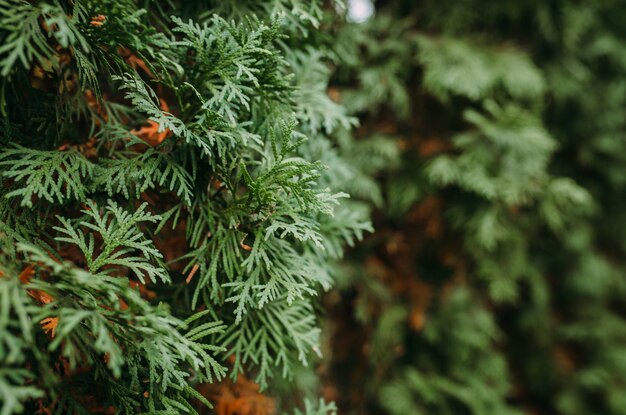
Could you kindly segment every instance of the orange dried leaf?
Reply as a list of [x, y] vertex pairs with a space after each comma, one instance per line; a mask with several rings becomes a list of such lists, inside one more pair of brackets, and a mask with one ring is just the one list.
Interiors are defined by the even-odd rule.
[[148, 120], [149, 125], [138, 129], [134, 129], [130, 132], [145, 141], [150, 145], [155, 146], [159, 144], [165, 140], [169, 136], [171, 132], [167, 129], [159, 132], [160, 125], [152, 120]]
[[130, 281], [129, 285], [133, 288], [137, 288], [139, 291], [142, 298], [151, 300], [156, 298], [157, 294], [153, 291], [147, 288], [146, 285], [140, 282], [136, 281]]
[[41, 320], [40, 324], [45, 333], [50, 335], [53, 338], [55, 335], [55, 331], [58, 325], [59, 320], [58, 317], [49, 317]]
[[409, 322], [410, 326], [414, 331], [418, 332], [422, 330], [425, 324], [426, 320], [425, 310], [419, 307], [414, 307], [411, 312]]
[[91, 18], [90, 25], [98, 27], [103, 25], [106, 20], [106, 16], [102, 15], [98, 15]]
[[418, 141], [418, 148], [419, 154], [423, 157], [430, 157], [450, 150], [451, 146], [450, 142], [438, 137], [433, 137], [431, 138], [425, 138]]
[[192, 268], [189, 274], [186, 279], [186, 283], [189, 284], [195, 274], [198, 270], [199, 268], [199, 264], [195, 264]]
[[[148, 126], [145, 126], [139, 129], [134, 129], [130, 132], [145, 141], [150, 145], [155, 146], [161, 143], [173, 133], [168, 129], [163, 129], [163, 131], [160, 131], [160, 124], [152, 120], [148, 120]], [[166, 102], [162, 99], [160, 99], [161, 104], [161, 108], [165, 111], [169, 112], [169, 108]]]
[[[43, 291], [39, 290], [27, 290], [28, 294], [37, 301], [41, 304], [48, 304], [55, 299], [47, 293]], [[33, 264], [29, 264], [19, 275], [20, 282], [24, 284], [28, 284], [34, 275], [35, 271], [35, 267]]]
[[334, 87], [332, 87], [328, 89], [327, 94], [332, 101], [337, 103], [341, 101], [341, 93], [339, 89]]
[[54, 299], [54, 298], [45, 292], [40, 290], [32, 290], [36, 292], [36, 295], [33, 297], [43, 304], [47, 304], [51, 303]]
[[[88, 89], [84, 93], [85, 99], [89, 107], [101, 118], [105, 121], [108, 120], [108, 114], [106, 109], [98, 99], [95, 95], [92, 90]], [[100, 120], [96, 117], [94, 117], [94, 122], [95, 120], [96, 125], [100, 125]]]
[[119, 53], [132, 68], [136, 70], [139, 68], [143, 70], [149, 77], [154, 78], [155, 77], [149, 68], [146, 64], [144, 60], [138, 57], [132, 52], [127, 48], [122, 47], [118, 49]]
[[218, 415], [272, 415], [276, 414], [276, 405], [273, 399], [266, 396], [259, 392], [259, 385], [240, 374], [235, 384], [230, 379], [226, 379], [218, 384], [210, 384], [202, 385], [198, 391], [214, 403], [214, 412]]
[[33, 264], [29, 265], [20, 273], [19, 278], [21, 283], [28, 283], [34, 275], [35, 268]]

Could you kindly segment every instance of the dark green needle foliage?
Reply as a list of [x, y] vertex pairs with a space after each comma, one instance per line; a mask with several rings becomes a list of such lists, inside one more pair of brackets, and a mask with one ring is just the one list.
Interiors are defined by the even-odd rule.
[[[362, 187], [377, 189], [368, 172], [343, 155], [348, 148], [363, 156], [376, 151], [352, 141], [347, 132], [356, 122], [327, 95], [330, 63], [335, 59], [323, 26], [340, 17], [343, 4], [317, 1], [281, 0], [265, 2], [219, 1], [50, 0], [46, 1], [0, 0], [0, 415], [43, 413], [204, 414], [212, 404], [196, 388], [244, 375], [275, 396], [273, 386], [291, 378], [320, 354], [316, 296], [332, 287], [343, 250], [371, 230], [367, 204], [348, 199], [352, 180], [358, 177]], [[299, 414], [331, 414], [335, 405], [313, 400], [286, 400], [284, 411]], [[293, 386], [286, 396], [298, 396]]]
[[[362, 121], [357, 135], [365, 140], [388, 136], [402, 149], [401, 161], [383, 177], [384, 208], [375, 223], [377, 233], [356, 251], [339, 309], [345, 314], [348, 300], [357, 320], [347, 322], [338, 317], [336, 337], [346, 332], [345, 325], [353, 326], [353, 339], [333, 342], [335, 348], [349, 347], [353, 352], [336, 352], [334, 376], [340, 390], [339, 408], [347, 413], [434, 414], [626, 414], [623, 388], [626, 381], [625, 248], [624, 240], [626, 68], [626, 12], [621, 1], [520, 1], [375, 1], [376, 12], [366, 23], [343, 26], [335, 47], [344, 60], [334, 76], [345, 106]], [[346, 376], [346, 366], [355, 373]]]

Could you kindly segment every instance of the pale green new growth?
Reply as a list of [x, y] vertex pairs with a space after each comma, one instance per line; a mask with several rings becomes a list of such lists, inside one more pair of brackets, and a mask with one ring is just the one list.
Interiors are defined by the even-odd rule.
[[[158, 279], [164, 282], [168, 282], [170, 278], [166, 271], [159, 265], [159, 261], [162, 257], [161, 253], [155, 248], [151, 240], [146, 238], [140, 227], [141, 223], [155, 223], [161, 218], [157, 215], [153, 215], [146, 211], [146, 204], [142, 204], [134, 213], [129, 213], [118, 206], [115, 202], [109, 201], [106, 207], [101, 208], [92, 201], [88, 201], [83, 212], [85, 218], [74, 223], [68, 219], [61, 217], [57, 217], [61, 225], [53, 227], [63, 236], [57, 236], [55, 240], [76, 245], [83, 253], [89, 272], [110, 274], [114, 269], [129, 268], [144, 284], [146, 275], [154, 284]], [[98, 235], [103, 242], [96, 244], [94, 235]]]

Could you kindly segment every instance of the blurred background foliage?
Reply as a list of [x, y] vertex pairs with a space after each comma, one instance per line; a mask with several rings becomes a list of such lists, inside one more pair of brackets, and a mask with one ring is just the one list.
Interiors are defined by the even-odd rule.
[[336, 401], [341, 414], [626, 414], [626, 303], [625, 222], [626, 180], [626, 11], [621, 1], [532, 0], [523, 2], [392, 0], [373, 2], [350, 2], [353, 10], [366, 10], [363, 21], [340, 26], [332, 41], [336, 62], [329, 92], [361, 123], [354, 133], [357, 144], [369, 147], [363, 155], [346, 148], [346, 156], [376, 175], [380, 188], [374, 191], [356, 179], [349, 193], [374, 205], [374, 233], [348, 255], [338, 293], [328, 294], [326, 359], [321, 369], [326, 397]]

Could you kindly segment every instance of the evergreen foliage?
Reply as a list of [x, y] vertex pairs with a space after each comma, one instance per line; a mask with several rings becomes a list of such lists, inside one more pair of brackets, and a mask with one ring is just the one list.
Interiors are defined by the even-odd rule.
[[375, 1], [376, 11], [366, 23], [343, 25], [334, 48], [342, 58], [333, 80], [349, 113], [359, 117], [362, 126], [354, 133], [360, 140], [387, 137], [401, 150], [401, 162], [388, 168], [381, 181], [384, 207], [374, 221], [377, 231], [354, 252], [342, 283], [342, 299], [333, 299], [331, 376], [341, 413], [438, 414], [621, 414], [626, 412], [622, 391], [626, 373], [624, 366], [624, 245], [623, 241], [625, 66], [623, 5], [618, 1], [487, 2], [476, 0], [457, 2]]
[[[369, 153], [346, 133], [356, 122], [327, 95], [332, 52], [322, 26], [337, 18], [344, 5], [313, 1], [227, 2], [100, 0], [44, 1], [0, 0], [0, 406], [0, 414], [41, 413], [199, 414], [212, 406], [202, 389], [248, 376], [265, 388], [291, 377], [320, 353], [316, 295], [331, 288], [343, 250], [371, 229], [367, 204], [348, 200], [349, 182], [358, 175], [364, 186], [376, 187], [352, 160], [343, 156], [343, 148]], [[334, 405], [306, 400], [302, 414], [334, 414]], [[341, 128], [344, 138], [332, 137]]]
[[[349, 5], [337, 0], [165, 0], [0, 0], [0, 414], [118, 414], [316, 415], [353, 414], [624, 414], [626, 377], [624, 305], [626, 172], [624, 164], [626, 86], [625, 15], [618, 0], [583, 2], [569, 0], [512, 2], [376, 0], [374, 14], [364, 23], [349, 22]], [[320, 319], [321, 293], [330, 318]]]

